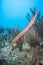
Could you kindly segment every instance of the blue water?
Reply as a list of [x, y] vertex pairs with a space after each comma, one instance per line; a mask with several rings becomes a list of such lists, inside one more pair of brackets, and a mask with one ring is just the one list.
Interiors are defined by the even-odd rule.
[[26, 24], [28, 21], [26, 18], [27, 13], [30, 12], [29, 8], [33, 8], [36, 7], [41, 13], [42, 15], [43, 13], [43, 7], [42, 9], [43, 4], [43, 0], [0, 0], [0, 25], [3, 25], [5, 27], [17, 27], [18, 26], [22, 29], [24, 29], [26, 26]]

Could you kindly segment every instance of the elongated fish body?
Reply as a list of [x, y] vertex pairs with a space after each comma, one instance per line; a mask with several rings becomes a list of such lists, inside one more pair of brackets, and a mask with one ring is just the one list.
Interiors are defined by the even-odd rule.
[[27, 32], [31, 27], [34, 23], [35, 22], [38, 11], [36, 11], [35, 15], [31, 20], [30, 22], [24, 30], [17, 35], [11, 43], [11, 44], [7, 49], [7, 50], [11, 48], [14, 44], [15, 43]]

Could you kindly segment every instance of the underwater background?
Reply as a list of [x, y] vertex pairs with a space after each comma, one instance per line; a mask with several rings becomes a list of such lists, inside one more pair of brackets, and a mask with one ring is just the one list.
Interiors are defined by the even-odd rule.
[[[43, 65], [43, 0], [0, 0], [0, 65]], [[34, 24], [32, 26], [29, 24]]]
[[42, 8], [43, 4], [43, 0], [42, 1], [40, 0], [0, 0], [0, 25], [4, 26], [5, 27], [17, 27], [18, 26], [22, 29], [24, 29], [25, 28], [28, 21], [26, 18], [27, 13], [29, 12], [31, 15], [30, 8], [32, 8], [32, 9], [36, 7], [36, 9], [38, 9], [41, 13], [42, 16], [43, 12], [43, 6]]

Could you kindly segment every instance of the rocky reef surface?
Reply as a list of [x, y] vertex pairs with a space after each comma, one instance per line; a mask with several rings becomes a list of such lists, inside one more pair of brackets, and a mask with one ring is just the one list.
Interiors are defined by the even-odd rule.
[[[40, 42], [40, 46], [32, 47], [29, 45], [30, 44], [23, 40], [23, 43], [22, 43], [22, 51], [20, 51], [20, 48], [18, 48], [17, 43], [14, 44], [13, 47], [7, 51], [8, 46], [9, 46], [14, 37], [17, 35], [17, 32], [15, 32], [14, 28], [11, 29], [8, 28], [4, 30], [3, 26], [2, 28], [0, 28], [0, 65], [43, 65], [43, 45], [42, 44], [43, 44], [43, 42]], [[19, 45], [22, 42], [22, 40], [20, 41], [20, 43], [18, 42]], [[18, 33], [21, 32], [17, 29], [17, 31], [19, 31]], [[19, 46], [20, 47], [20, 46]]]

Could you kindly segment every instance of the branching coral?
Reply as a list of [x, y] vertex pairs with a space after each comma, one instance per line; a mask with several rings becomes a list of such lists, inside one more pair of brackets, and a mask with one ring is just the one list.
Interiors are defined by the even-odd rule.
[[39, 46], [40, 39], [37, 32], [32, 28], [25, 34], [26, 42], [32, 46], [33, 47], [37, 46], [38, 44]]

